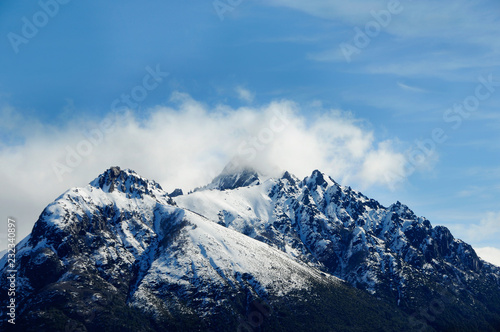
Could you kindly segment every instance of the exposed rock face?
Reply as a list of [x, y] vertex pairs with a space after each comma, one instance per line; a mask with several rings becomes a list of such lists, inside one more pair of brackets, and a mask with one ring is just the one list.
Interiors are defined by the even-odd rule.
[[241, 167], [235, 167], [231, 165], [226, 166], [220, 175], [213, 179], [211, 183], [203, 187], [195, 189], [195, 191], [208, 190], [206, 189], [226, 190], [230, 190], [238, 188], [256, 185], [260, 183], [260, 176], [258, 172], [254, 169], [249, 167], [239, 166]]
[[[141, 177], [133, 171], [112, 167], [85, 187], [70, 189], [43, 210], [30, 235], [17, 245], [16, 276], [17, 325], [13, 326], [2, 320], [0, 326], [4, 330], [14, 328], [23, 331], [75, 330], [102, 331], [176, 331], [293, 330], [304, 331], [332, 329], [346, 331], [369, 330], [437, 330], [492, 331], [500, 329], [500, 269], [479, 259], [471, 246], [453, 237], [447, 228], [440, 226], [433, 227], [427, 219], [417, 216], [406, 206], [398, 202], [388, 208], [348, 187], [343, 187], [318, 170], [302, 180], [286, 172], [279, 178], [262, 181], [252, 169], [227, 170], [207, 186], [187, 195], [175, 190], [170, 196], [155, 182]], [[6, 290], [8, 263], [6, 255], [0, 261], [0, 286]], [[0, 299], [4, 304], [8, 300], [6, 292], [1, 292]], [[6, 306], [1, 306], [0, 317], [6, 317]]]
[[[453, 310], [469, 313], [468, 307], [480, 307], [494, 316], [498, 313], [500, 303], [495, 298], [500, 292], [500, 269], [479, 259], [471, 246], [454, 237], [446, 227], [439, 226], [433, 227], [427, 219], [417, 216], [406, 206], [398, 202], [388, 208], [348, 187], [343, 187], [321, 172], [316, 171], [301, 181], [286, 171], [280, 179], [271, 179], [259, 185], [237, 189], [223, 195], [214, 189], [178, 198], [177, 202], [181, 206], [203, 214], [218, 223], [269, 244], [304, 262], [345, 280], [355, 287], [365, 290], [412, 313], [427, 305], [431, 299], [440, 299], [444, 291], [452, 300], [444, 316], [452, 318]], [[480, 318], [486, 321], [488, 314]]]
[[178, 196], [182, 196], [184, 194], [182, 190], [178, 188], [173, 191], [173, 192], [168, 195], [173, 198]]
[[[388, 327], [396, 332], [407, 322], [403, 313], [353, 288], [336, 278], [289, 257], [282, 252], [233, 230], [220, 226], [197, 213], [178, 207], [156, 182], [142, 178], [133, 171], [112, 167], [84, 188], [74, 188], [63, 194], [44, 210], [30, 235], [17, 245], [17, 319], [15, 327], [6, 322], [6, 305], [0, 308], [1, 330], [16, 329], [22, 331], [117, 331], [232, 331], [236, 330], [289, 328], [300, 326], [307, 318], [312, 320], [302, 328], [322, 330], [331, 325], [341, 329], [350, 325]], [[2, 290], [6, 287], [7, 260], [5, 256], [0, 262]], [[7, 301], [7, 293], [1, 292], [0, 301]]]

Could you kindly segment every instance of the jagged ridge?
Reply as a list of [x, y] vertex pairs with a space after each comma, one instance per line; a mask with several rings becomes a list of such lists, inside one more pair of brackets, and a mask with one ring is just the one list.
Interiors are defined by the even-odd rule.
[[[132, 171], [112, 167], [85, 187], [70, 189], [45, 209], [36, 223], [31, 234], [17, 246], [18, 292], [18, 330], [30, 330], [36, 326], [37, 331], [82, 329], [106, 331], [111, 330], [135, 331], [162, 330], [210, 330], [219, 331], [241, 329], [252, 325], [242, 317], [250, 315], [265, 302], [276, 313], [258, 324], [273, 330], [280, 326], [301, 326], [309, 317], [317, 317], [303, 326], [302, 330], [316, 329], [322, 330], [329, 326], [348, 330], [353, 324], [400, 330], [405, 324], [404, 314], [350, 287], [338, 279], [293, 259], [263, 243], [221, 226], [190, 210], [177, 207], [170, 197], [153, 181], [146, 180]], [[5, 256], [0, 262], [0, 270], [5, 274], [7, 262]], [[0, 316], [5, 317], [5, 307], [0, 307]], [[12, 327], [3, 320], [0, 325], [4, 328]], [[319, 319], [318, 313], [328, 313], [325, 318]], [[1, 293], [0, 301], [6, 301], [6, 294]], [[2, 277], [0, 284], [3, 288], [7, 279]]]
[[[454, 315], [459, 311], [465, 316], [485, 311], [475, 320], [485, 328], [491, 328], [488, 322], [492, 316], [499, 322], [500, 303], [497, 299], [500, 294], [500, 269], [479, 259], [471, 246], [453, 237], [447, 228], [440, 226], [433, 227], [427, 219], [417, 216], [406, 206], [399, 202], [386, 207], [350, 188], [341, 186], [328, 176], [317, 170], [301, 181], [286, 171], [280, 179], [270, 179], [259, 185], [232, 190], [228, 192], [206, 191], [181, 197], [176, 200], [180, 206], [193, 210], [223, 225], [271, 245], [307, 263], [311, 264], [379, 297], [412, 313], [427, 305], [430, 299], [440, 299], [442, 291], [449, 293], [456, 306], [449, 306], [443, 316], [450, 320], [428, 322], [442, 328], [453, 324]], [[470, 323], [467, 318], [460, 323]]]

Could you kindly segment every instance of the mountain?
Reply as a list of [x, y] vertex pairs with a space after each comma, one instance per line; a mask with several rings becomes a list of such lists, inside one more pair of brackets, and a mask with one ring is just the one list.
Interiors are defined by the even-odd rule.
[[[85, 187], [70, 189], [45, 208], [28, 236], [16, 246], [16, 325], [9, 324], [6, 305], [0, 307], [0, 330], [35, 331], [332, 331], [358, 331], [362, 330], [399, 331], [408, 325], [409, 316], [397, 307], [373, 296], [318, 268], [319, 264], [292, 257], [285, 251], [217, 223], [195, 209], [181, 206], [155, 182], [142, 177], [133, 171], [112, 167]], [[228, 194], [234, 190], [263, 189], [259, 181], [241, 180], [253, 178], [246, 173], [217, 183], [225, 185], [213, 191]], [[4, 256], [0, 261], [1, 289], [8, 289], [11, 266]], [[191, 195], [178, 195], [175, 199], [204, 195], [212, 190], [205, 189]], [[0, 295], [0, 303], [7, 303], [11, 298], [3, 291]], [[222, 188], [232, 180], [234, 185]]]
[[194, 191], [198, 191], [210, 189], [222, 190], [228, 190], [260, 184], [260, 178], [261, 176], [258, 171], [250, 167], [242, 165], [236, 165], [232, 163], [229, 163], [218, 176], [213, 179], [212, 182], [205, 186], [200, 188], [196, 188]]
[[[222, 191], [208, 187], [189, 195], [176, 197], [176, 202], [180, 207], [199, 213], [225, 227], [237, 231], [282, 251], [291, 257], [339, 278], [358, 288], [411, 315], [411, 326], [442, 330], [477, 331], [500, 331], [500, 268], [481, 260], [470, 245], [454, 237], [446, 227], [439, 226], [433, 227], [428, 219], [416, 216], [407, 206], [399, 202], [387, 207], [348, 187], [342, 186], [318, 170], [302, 180], [286, 172], [279, 178], [248, 186]], [[218, 178], [218, 183], [233, 179], [239, 174], [221, 174]]]
[[[175, 189], [170, 195], [156, 182], [143, 178], [133, 171], [111, 167], [85, 187], [70, 189], [45, 208], [28, 236], [16, 246], [16, 325], [8, 324], [7, 305], [0, 306], [0, 329], [23, 331], [374, 331], [500, 331], [500, 268], [480, 260], [471, 246], [454, 237], [444, 226], [434, 226], [399, 202], [387, 207], [348, 187], [344, 187], [318, 170], [301, 180], [286, 171], [281, 177], [266, 179], [249, 167], [227, 168], [208, 185], [186, 195]], [[0, 261], [0, 285], [5, 291], [12, 281], [7, 278], [12, 267], [5, 256]], [[0, 303], [9, 302], [8, 292], [0, 292]]]

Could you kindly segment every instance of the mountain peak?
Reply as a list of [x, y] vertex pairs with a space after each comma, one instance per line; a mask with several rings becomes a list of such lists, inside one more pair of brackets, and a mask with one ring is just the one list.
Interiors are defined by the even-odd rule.
[[281, 179], [286, 180], [292, 185], [294, 185], [300, 180], [297, 178], [292, 174], [287, 171], [285, 171], [282, 176]]
[[318, 170], [314, 170], [311, 175], [312, 176], [306, 177], [303, 181], [310, 190], [314, 190], [317, 186], [321, 187], [324, 189], [332, 185], [336, 184], [336, 182], [330, 177], [323, 173]]
[[[291, 330], [305, 323], [310, 330], [324, 330], [332, 326], [345, 331], [343, 320], [324, 321], [323, 317], [338, 317], [349, 314], [348, 329], [400, 331], [408, 327], [408, 323], [421, 308], [437, 309], [429, 306], [429, 299], [442, 302], [426, 330], [497, 330], [500, 325], [500, 269], [481, 260], [470, 245], [455, 238], [446, 227], [432, 226], [426, 218], [416, 216], [409, 208], [398, 201], [388, 208], [350, 188], [342, 186], [317, 169], [301, 181], [288, 172], [264, 182], [266, 175], [251, 168], [232, 163], [205, 188], [229, 189], [246, 188], [222, 192], [212, 190], [185, 196], [180, 189], [168, 195], [156, 182], [145, 179], [132, 170], [111, 167], [85, 187], [69, 189], [44, 210], [28, 238], [19, 243], [16, 249], [18, 263], [13, 268], [6, 254], [0, 261], [0, 275], [15, 267], [21, 282], [16, 290], [20, 312], [36, 313], [23, 317], [21, 330], [28, 330], [32, 326], [46, 326], [56, 330], [64, 320], [93, 331], [105, 324], [117, 324], [116, 312], [134, 318], [134, 324], [126, 327], [128, 321], [109, 327], [116, 330], [153, 330], [161, 324], [168, 330], [208, 330], [232, 330], [251, 329], [251, 325], [238, 325], [239, 319], [258, 309], [266, 318], [263, 328]], [[279, 312], [305, 313], [293, 321], [262, 310], [265, 306]], [[379, 327], [374, 325], [396, 312], [402, 312], [395, 322], [388, 321]], [[81, 313], [88, 312], [89, 304], [96, 315], [93, 323]], [[380, 316], [365, 317], [366, 313], [380, 313], [381, 304], [387, 308]], [[0, 288], [8, 288], [9, 279], [1, 278]], [[0, 292], [0, 302], [8, 301], [7, 292]], [[0, 315], [6, 315], [7, 307], [0, 307]], [[196, 317], [202, 317], [204, 323], [197, 326]], [[364, 317], [365, 325], [359, 327], [359, 317]], [[5, 320], [0, 320], [0, 330], [4, 330]], [[171, 321], [179, 321], [179, 325], [167, 325]], [[358, 307], [369, 300], [369, 307]]]
[[151, 195], [153, 191], [163, 190], [160, 185], [154, 181], [148, 180], [138, 175], [135, 171], [128, 169], [121, 169], [117, 166], [112, 166], [89, 184], [92, 186], [98, 188], [105, 192], [110, 193], [116, 191], [124, 193], [130, 198], [137, 197], [142, 197], [144, 194]]
[[258, 171], [253, 168], [249, 166], [241, 165], [236, 165], [233, 163], [229, 163], [222, 171], [218, 176], [213, 179], [211, 183], [203, 187], [195, 189], [195, 191], [203, 190], [207, 189], [230, 190], [242, 187], [245, 187], [258, 184], [261, 182], [261, 177]]

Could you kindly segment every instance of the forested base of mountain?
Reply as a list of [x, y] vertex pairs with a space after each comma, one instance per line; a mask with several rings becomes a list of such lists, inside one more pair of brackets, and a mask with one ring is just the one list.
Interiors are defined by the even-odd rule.
[[267, 299], [251, 298], [242, 293], [218, 308], [217, 313], [201, 318], [194, 314], [177, 312], [173, 314], [165, 312], [160, 316], [153, 317], [136, 308], [130, 308], [118, 295], [104, 306], [94, 305], [85, 307], [85, 303], [71, 305], [60, 298], [54, 299], [61, 303], [47, 303], [42, 307], [33, 306], [26, 315], [18, 317], [15, 326], [7, 326], [6, 330], [19, 331], [165, 331], [369, 331], [397, 331], [406, 330], [408, 326], [408, 316], [398, 309], [394, 309], [364, 292], [345, 286], [317, 285], [308, 290], [296, 291], [286, 296]]

